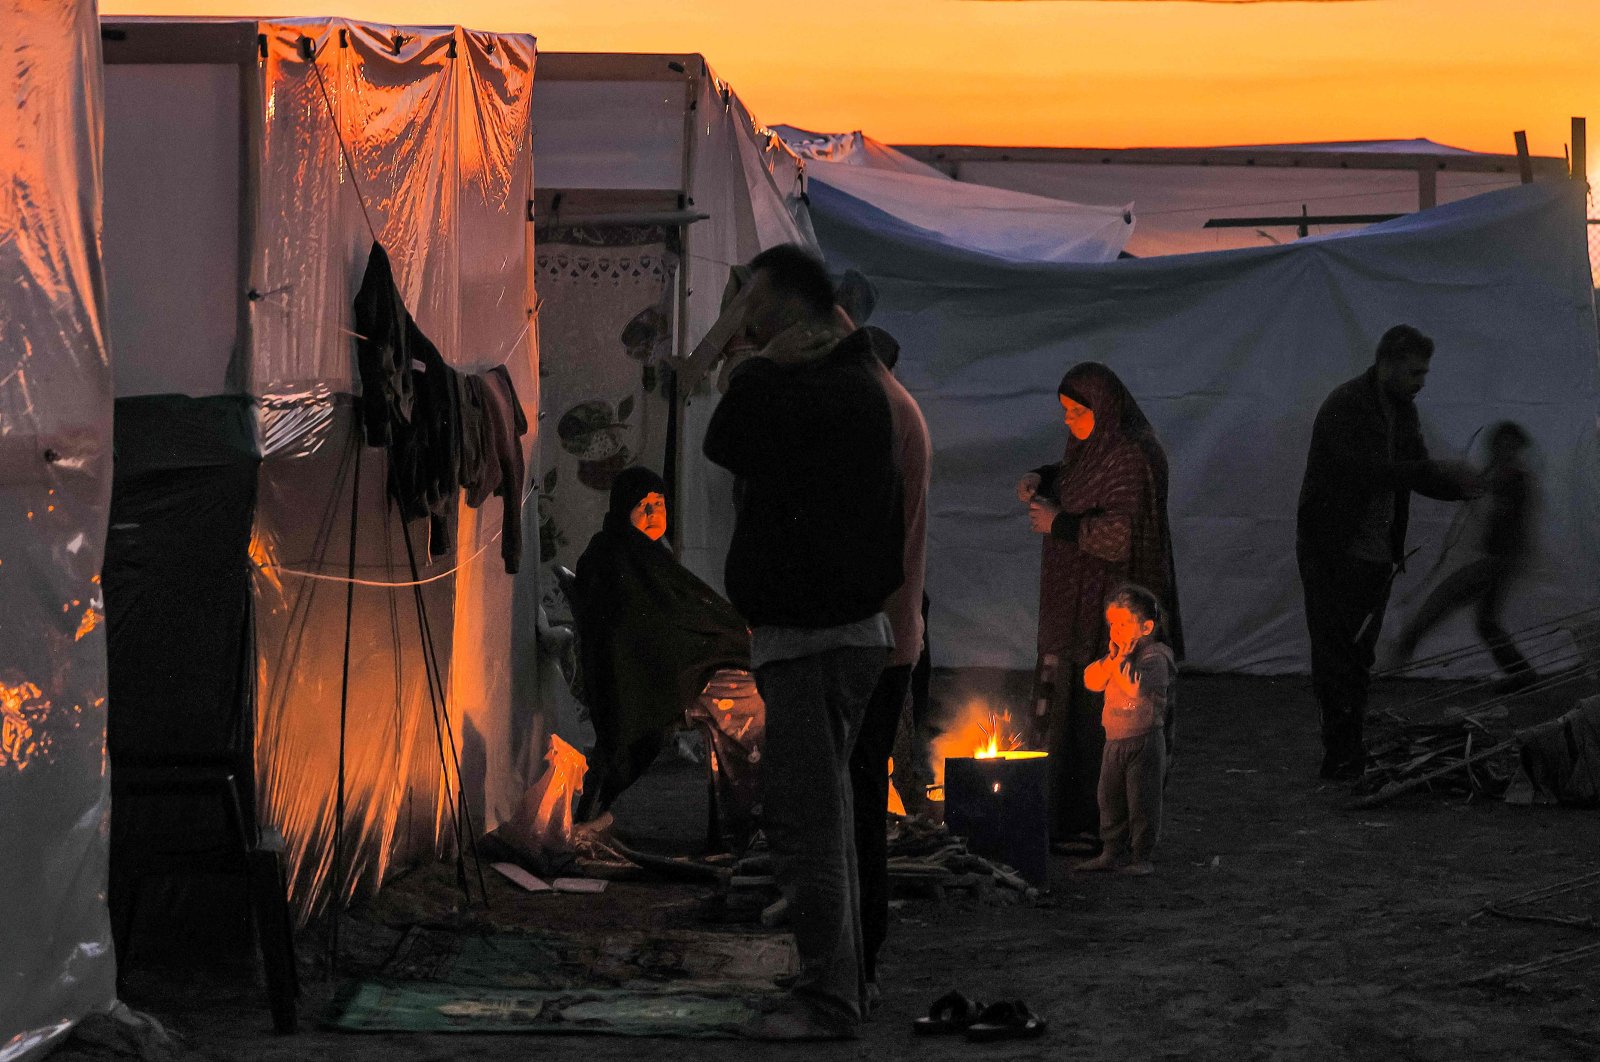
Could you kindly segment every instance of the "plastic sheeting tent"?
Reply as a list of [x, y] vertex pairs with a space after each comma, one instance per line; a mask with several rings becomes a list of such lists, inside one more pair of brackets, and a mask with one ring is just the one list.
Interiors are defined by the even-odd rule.
[[0, 989], [0, 1058], [8, 1062], [48, 1051], [83, 1016], [113, 1004], [115, 971], [105, 899], [109, 794], [105, 767], [106, 649], [99, 583], [110, 490], [111, 386], [99, 244], [101, 95], [99, 39], [93, 4], [76, 0], [5, 0], [0, 6], [8, 43], [0, 55], [0, 77], [9, 88], [0, 106], [0, 165], [8, 176], [0, 200], [0, 484], [0, 725]]
[[[1125, 250], [1140, 257], [1266, 246], [1293, 241], [1296, 228], [1284, 226], [1203, 228], [1212, 218], [1285, 217], [1308, 211], [1311, 215], [1396, 214], [1447, 203], [1519, 184], [1517, 158], [1467, 151], [1423, 139], [1172, 149], [1013, 148], [951, 145], [903, 147], [903, 151], [968, 183], [1088, 204], [1129, 204], [1139, 220]], [[1561, 157], [1531, 159], [1537, 177], [1565, 178], [1567, 166]], [[1316, 236], [1351, 230], [1357, 225], [1322, 225], [1311, 229]]]
[[788, 144], [808, 161], [808, 181], [835, 189], [921, 231], [928, 240], [956, 248], [976, 250], [1003, 260], [1025, 262], [1102, 262], [1117, 259], [1134, 229], [1134, 217], [1128, 205], [1086, 205], [959, 181], [861, 133], [820, 134], [782, 125], [778, 130]]
[[[357, 390], [351, 305], [375, 232], [390, 254], [405, 303], [451, 367], [467, 373], [505, 365], [532, 425], [537, 425], [536, 335], [527, 209], [532, 183], [528, 106], [536, 53], [532, 38], [447, 27], [383, 27], [339, 20], [107, 20], [107, 256], [117, 396], [246, 394], [253, 400], [261, 465], [250, 556], [254, 563], [256, 758], [264, 818], [288, 839], [292, 892], [301, 911], [377, 886], [389, 865], [450, 850], [459, 792], [480, 832], [511, 814], [536, 771], [544, 732], [536, 701], [513, 698], [513, 684], [533, 690], [531, 639], [513, 640], [512, 613], [518, 586], [499, 561], [500, 499], [475, 510], [459, 504], [454, 547], [432, 557], [424, 522], [409, 527], [421, 570], [413, 581], [401, 525], [386, 497], [385, 454], [359, 446], [350, 394]], [[347, 559], [351, 531], [356, 537], [342, 866], [334, 860]], [[431, 681], [417, 601], [423, 603], [439, 670]], [[432, 680], [440, 684], [449, 712], [435, 714]]]
[[546, 356], [542, 369], [548, 432], [541, 447], [542, 485], [553, 488], [541, 514], [544, 558], [571, 567], [601, 522], [610, 475], [628, 463], [648, 464], [677, 482], [670, 535], [684, 565], [719, 588], [733, 518], [732, 479], [701, 456], [700, 443], [716, 401], [707, 385], [673, 409], [665, 358], [687, 353], [717, 318], [729, 268], [780, 242], [814, 243], [802, 200], [803, 163], [752, 116], [740, 98], [699, 55], [544, 53], [533, 95], [539, 246], [537, 268], [541, 292]]
[[[1600, 465], [1596, 458], [1597, 366], [1595, 318], [1584, 237], [1582, 188], [1567, 182], [1536, 184], [1481, 196], [1354, 233], [1266, 248], [1089, 265], [1019, 264], [951, 245], [820, 182], [811, 187], [812, 219], [833, 268], [857, 267], [878, 285], [875, 320], [903, 343], [899, 374], [925, 411], [935, 446], [928, 561], [936, 665], [1029, 668], [1034, 665], [1039, 549], [1011, 489], [1019, 473], [1061, 454], [1061, 424], [1053, 387], [1067, 367], [1084, 359], [1106, 362], [1128, 383], [1161, 435], [1172, 463], [1172, 514], [1190, 662], [1206, 669], [1266, 673], [1305, 670], [1307, 653], [1293, 549], [1295, 504], [1314, 412], [1330, 389], [1369, 366], [1377, 338], [1391, 324], [1408, 320], [1436, 338], [1439, 350], [1420, 407], [1435, 453], [1460, 451], [1484, 424], [1509, 416], [1529, 427], [1541, 456], [1545, 505], [1538, 563], [1512, 601], [1509, 627], [1569, 614], [1600, 594]], [[1410, 541], [1424, 550], [1396, 591], [1403, 600], [1438, 552], [1454, 510], [1419, 500]], [[1465, 620], [1435, 635], [1443, 645], [1472, 641]]]

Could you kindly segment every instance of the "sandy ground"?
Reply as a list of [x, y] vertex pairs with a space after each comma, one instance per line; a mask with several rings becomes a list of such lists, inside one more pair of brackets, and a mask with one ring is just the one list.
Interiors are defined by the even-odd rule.
[[[261, 993], [247, 973], [186, 975], [149, 967], [131, 972], [128, 1001], [167, 1020], [199, 1058], [376, 1062], [533, 1057], [588, 1060], [879, 1059], [1309, 1059], [1592, 1059], [1600, 1056], [1600, 956], [1501, 988], [1465, 987], [1460, 982], [1493, 968], [1600, 941], [1593, 931], [1473, 916], [1485, 903], [1600, 869], [1600, 814], [1419, 795], [1378, 810], [1345, 811], [1346, 790], [1316, 781], [1315, 717], [1303, 682], [1194, 676], [1184, 682], [1183, 744], [1170, 787], [1157, 875], [1147, 879], [1073, 875], [1065, 858], [1055, 861], [1052, 892], [1034, 907], [910, 901], [898, 909], [882, 964], [883, 1004], [858, 1043], [793, 1046], [585, 1037], [348, 1035], [315, 1027], [332, 985], [307, 954], [304, 1033], [274, 1038]], [[492, 919], [509, 924], [556, 926], [694, 926], [706, 916], [705, 890], [683, 885], [615, 884], [603, 897], [523, 896], [498, 881], [491, 884]], [[633, 844], [659, 851], [692, 851], [703, 830], [705, 797], [700, 770], [677, 762], [659, 767], [619, 805], [619, 823]], [[951, 986], [983, 999], [1023, 998], [1052, 1024], [1045, 1040], [984, 1046], [910, 1036], [909, 1021]], [[376, 960], [395, 936], [382, 922], [440, 916], [453, 894], [449, 868], [424, 868], [392, 888], [346, 935], [354, 963]], [[55, 1058], [106, 1058], [101, 1050], [71, 1043]]]

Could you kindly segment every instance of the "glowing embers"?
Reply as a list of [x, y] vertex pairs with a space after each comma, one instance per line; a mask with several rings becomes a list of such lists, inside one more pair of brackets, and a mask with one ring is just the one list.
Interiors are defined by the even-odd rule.
[[1045, 753], [1025, 751], [1022, 729], [1014, 724], [1010, 711], [995, 712], [984, 700], [970, 702], [957, 723], [932, 740], [930, 749], [934, 782], [928, 793], [929, 799], [943, 800], [944, 765], [947, 758], [958, 757], [1015, 759], [1041, 757]]
[[14, 685], [0, 680], [0, 769], [24, 770], [37, 759], [49, 759], [52, 742], [49, 729], [46, 725], [52, 709], [51, 702], [34, 683], [22, 681]]

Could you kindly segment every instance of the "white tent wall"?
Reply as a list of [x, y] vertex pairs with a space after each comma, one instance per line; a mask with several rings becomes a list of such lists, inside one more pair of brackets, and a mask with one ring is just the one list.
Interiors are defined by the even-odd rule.
[[[741, 100], [699, 55], [546, 53], [534, 94], [536, 176], [541, 212], [550, 210], [549, 196], [560, 189], [565, 203], [540, 223], [583, 224], [582, 198], [589, 192], [592, 203], [660, 203], [703, 218], [683, 225], [674, 332], [676, 353], [685, 353], [716, 319], [730, 267], [777, 243], [796, 242], [815, 247], [801, 199], [803, 166], [798, 158], [753, 118]], [[676, 510], [670, 531], [683, 564], [719, 588], [733, 514], [731, 478], [704, 460], [699, 448], [715, 402], [715, 391], [705, 386], [685, 401], [679, 424]], [[553, 349], [543, 371], [550, 377], [576, 378], [611, 349]], [[580, 551], [598, 524], [563, 526], [569, 552]], [[544, 473], [559, 457], [546, 448]], [[661, 463], [654, 453], [641, 456], [648, 465]]]
[[[283, 295], [256, 301], [252, 388], [268, 404], [313, 398], [319, 389], [355, 391], [353, 352], [346, 323], [375, 230], [392, 257], [405, 303], [450, 366], [467, 373], [507, 367], [530, 425], [523, 456], [534, 446], [538, 400], [526, 214], [532, 175], [528, 128], [535, 50], [532, 38], [447, 28], [380, 27], [339, 20], [264, 24], [266, 115], [255, 289]], [[513, 814], [539, 763], [537, 705], [511, 703], [513, 585], [500, 558], [500, 506], [521, 507], [523, 484], [476, 512], [460, 503], [454, 548], [428, 560], [425, 524], [411, 527], [428, 617], [449, 712], [434, 718], [411, 589], [357, 586], [355, 627], [372, 640], [352, 658], [346, 827], [347, 865], [337, 895], [375, 888], [391, 861], [424, 857], [453, 844], [452, 805], [464, 789], [472, 829], [482, 832]], [[291, 838], [291, 879], [313, 894], [323, 893], [331, 868], [340, 691], [337, 647], [297, 643], [316, 660], [279, 672], [294, 685], [263, 690], [259, 753], [269, 810]], [[357, 543], [357, 578], [402, 585], [412, 579], [402, 530], [383, 500], [383, 462], [373, 461], [360, 517], [372, 521]], [[314, 492], [317, 512], [336, 507], [342, 479], [266, 453], [262, 507], [280, 529], [292, 518], [303, 534], [306, 491]], [[324, 616], [342, 611], [341, 595], [285, 572], [290, 637], [298, 639], [319, 596]], [[265, 553], [296, 567], [342, 574], [344, 554], [336, 530], [317, 556], [275, 549], [268, 535], [257, 535]], [[340, 630], [343, 616], [334, 615], [311, 631]], [[306, 38], [318, 55], [315, 69], [303, 59]]]
[[[375, 232], [391, 257], [405, 303], [450, 366], [467, 373], [506, 366], [530, 424], [525, 457], [537, 433], [536, 340], [526, 212], [533, 182], [528, 110], [536, 54], [532, 38], [445, 27], [381, 27], [337, 19], [256, 21], [120, 19], [111, 24], [129, 65], [111, 68], [128, 95], [117, 102], [119, 115], [169, 138], [216, 133], [212, 156], [237, 155], [244, 176], [232, 201], [245, 215], [233, 244], [205, 239], [195, 248], [226, 280], [197, 274], [188, 300], [215, 289], [242, 314], [236, 353], [218, 340], [225, 322], [183, 332], [179, 365], [159, 346], [117, 370], [133, 391], [246, 391], [258, 401], [262, 464], [253, 548], [256, 571], [258, 781], [267, 818], [288, 840], [292, 892], [301, 911], [376, 887], [391, 863], [432, 856], [453, 846], [455, 796], [462, 789], [479, 832], [510, 815], [537, 770], [542, 724], [537, 702], [512, 703], [513, 669], [531, 664], [512, 634], [513, 580], [500, 561], [500, 498], [475, 511], [460, 503], [453, 547], [431, 557], [425, 520], [409, 525], [422, 586], [414, 589], [403, 528], [386, 495], [386, 454], [369, 448], [357, 457], [356, 368], [351, 307]], [[115, 190], [112, 201], [152, 199], [157, 218], [194, 194], [199, 218], [229, 216], [213, 202], [228, 183], [203, 169], [188, 171], [175, 193], [161, 185]], [[341, 868], [333, 866], [346, 604], [344, 579], [352, 529], [356, 539], [345, 749], [346, 807]], [[214, 101], [176, 105], [197, 76], [225, 84], [227, 64], [241, 70], [241, 116], [230, 129], [213, 117]], [[119, 295], [119, 305], [148, 320], [184, 307], [184, 292], [170, 282]], [[435, 716], [417, 599], [425, 608], [448, 714]], [[241, 265], [229, 271], [227, 246], [242, 246]]]
[[0, 108], [0, 166], [8, 176], [0, 201], [0, 417], [0, 646], [0, 863], [0, 1058], [10, 1062], [44, 1055], [84, 1016], [113, 1005], [115, 972], [106, 904], [109, 789], [105, 767], [106, 645], [99, 585], [111, 485], [111, 387], [99, 242], [101, 209], [101, 89], [99, 36], [94, 4], [77, 0], [2, 0], [0, 9], [7, 44], [0, 56], [0, 76], [10, 88]]
[[[1303, 672], [1307, 654], [1293, 544], [1295, 506], [1313, 414], [1329, 390], [1369, 366], [1378, 335], [1395, 322], [1409, 321], [1437, 338], [1438, 352], [1420, 408], [1435, 453], [1459, 452], [1483, 425], [1508, 416], [1529, 427], [1540, 455], [1544, 493], [1538, 561], [1509, 606], [1511, 628], [1571, 613], [1600, 597], [1600, 462], [1596, 458], [1596, 411], [1600, 409], [1595, 318], [1584, 240], [1582, 188], [1569, 182], [1536, 184], [1481, 196], [1362, 231], [1277, 247], [1095, 265], [1017, 265], [932, 244], [914, 230], [861, 202], [819, 186], [811, 194], [813, 220], [833, 268], [858, 267], [879, 286], [876, 322], [901, 339], [900, 375], [927, 414], [935, 448], [928, 568], [936, 665], [1032, 668], [1040, 552], [1011, 491], [1020, 472], [1059, 457], [1063, 437], [1052, 384], [1076, 361], [1104, 361], [1127, 382], [1162, 437], [1171, 461], [1171, 506], [1190, 663], [1206, 669], [1260, 673]], [[1439, 551], [1455, 510], [1418, 500], [1410, 542], [1424, 549], [1396, 589], [1401, 607]], [[1470, 624], [1462, 619], [1437, 633], [1435, 645], [1471, 643]], [[1486, 654], [1465, 666], [1481, 674], [1491, 665]]]

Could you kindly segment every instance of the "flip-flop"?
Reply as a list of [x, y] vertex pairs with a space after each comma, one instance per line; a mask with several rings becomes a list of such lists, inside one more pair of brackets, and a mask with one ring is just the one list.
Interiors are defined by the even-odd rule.
[[917, 1018], [913, 1022], [913, 1032], [922, 1035], [949, 1035], [963, 1033], [975, 1022], [986, 1009], [982, 1004], [967, 997], [962, 993], [954, 990], [933, 1001], [926, 1016]]
[[969, 1025], [965, 1031], [966, 1039], [975, 1042], [986, 1042], [1004, 1040], [1038, 1038], [1047, 1031], [1047, 1023], [1032, 1013], [1023, 1001], [998, 1001], [984, 1009], [976, 1021]]

